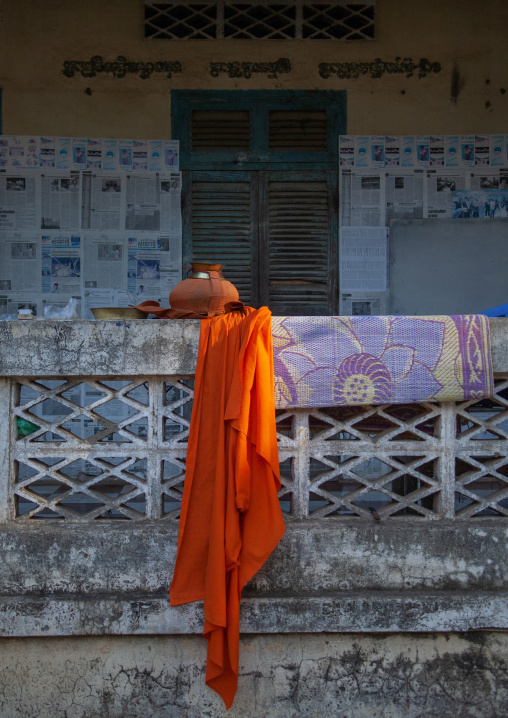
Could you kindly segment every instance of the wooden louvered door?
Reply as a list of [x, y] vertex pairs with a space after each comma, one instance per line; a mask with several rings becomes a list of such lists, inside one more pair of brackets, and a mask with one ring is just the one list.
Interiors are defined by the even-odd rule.
[[225, 266], [225, 275], [239, 288], [241, 299], [253, 306], [268, 305], [275, 314], [336, 314], [338, 310], [338, 136], [347, 132], [345, 91], [261, 90], [176, 90], [171, 93], [172, 135], [180, 139], [180, 155], [183, 178], [184, 233], [183, 246], [184, 265], [196, 260], [221, 261]]
[[187, 239], [186, 256], [193, 261], [220, 262], [225, 265], [225, 274], [238, 288], [241, 300], [253, 306], [268, 305], [274, 314], [315, 315], [337, 313], [337, 192], [335, 171], [306, 171], [196, 172], [184, 173], [184, 235]]
[[260, 278], [259, 282], [260, 302], [269, 306], [274, 314], [285, 315], [313, 315], [336, 314], [338, 309], [337, 264], [337, 198], [336, 173], [329, 171], [275, 171], [262, 173], [259, 214], [260, 236]]
[[224, 275], [237, 286], [242, 301], [252, 306], [258, 306], [259, 301], [258, 278], [255, 269], [258, 264], [258, 172], [201, 172], [184, 173], [183, 197], [184, 201], [183, 211], [185, 252], [187, 262], [223, 263], [224, 267]]

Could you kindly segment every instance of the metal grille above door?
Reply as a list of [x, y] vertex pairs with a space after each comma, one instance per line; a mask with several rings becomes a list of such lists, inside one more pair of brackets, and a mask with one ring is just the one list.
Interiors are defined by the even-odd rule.
[[247, 40], [292, 40], [297, 39], [320, 40], [373, 40], [375, 31], [375, 0], [364, 0], [360, 3], [347, 0], [321, 0], [317, 3], [306, 0], [287, 0], [282, 3], [269, 0], [243, 0], [239, 2], [228, 0], [208, 0], [202, 3], [191, 0], [175, 0], [171, 2], [157, 2], [145, 0], [145, 37], [175, 40], [193, 39], [210, 40], [238, 39]]

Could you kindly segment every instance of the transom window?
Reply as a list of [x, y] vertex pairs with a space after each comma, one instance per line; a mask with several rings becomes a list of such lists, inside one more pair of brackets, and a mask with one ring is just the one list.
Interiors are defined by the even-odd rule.
[[266, 0], [246, 0], [239, 2], [220, 0], [199, 3], [192, 0], [181, 0], [169, 3], [146, 1], [145, 3], [145, 37], [164, 39], [263, 39], [356, 40], [370, 40], [374, 38], [374, 18], [375, 0], [358, 3], [344, 1], [315, 3], [302, 0], [290, 0], [279, 4]]

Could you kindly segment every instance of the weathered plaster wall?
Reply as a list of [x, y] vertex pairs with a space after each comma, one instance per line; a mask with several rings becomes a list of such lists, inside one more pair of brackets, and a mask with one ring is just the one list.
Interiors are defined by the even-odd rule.
[[[504, 519], [413, 521], [410, 517], [377, 523], [370, 518], [339, 523], [316, 519], [289, 520], [283, 540], [244, 592], [241, 613], [242, 649], [240, 691], [232, 716], [327, 716], [397, 718], [429, 716], [505, 716], [507, 706], [507, 683], [503, 672], [507, 659], [507, 638], [496, 631], [508, 629], [508, 577], [506, 566], [508, 531]], [[167, 595], [177, 542], [177, 525], [169, 519], [137, 523], [12, 521], [8, 509], [9, 386], [0, 379], [0, 526], [0, 718], [73, 718], [149, 716], [224, 716], [219, 700], [203, 684], [205, 642], [199, 636], [203, 621], [201, 603], [170, 608]], [[199, 322], [168, 321], [34, 322], [4, 322], [0, 334], [0, 376], [84, 375], [194, 373]], [[507, 372], [507, 319], [491, 319], [495, 371]], [[506, 455], [505, 441], [495, 449]]]
[[323, 633], [318, 635], [243, 636], [241, 640], [239, 689], [232, 709], [227, 712], [218, 696], [204, 685], [205, 640], [200, 637], [175, 637], [51, 639], [15, 639], [0, 641], [0, 715], [4, 718], [177, 718], [301, 718], [433, 718], [439, 715], [445, 718], [504, 718], [508, 712], [508, 636], [499, 633], [454, 635], [344, 636]]
[[[277, 549], [245, 589], [241, 615], [241, 630], [246, 633], [335, 632], [460, 631], [508, 627], [508, 578], [505, 562], [508, 533], [506, 526], [416, 525], [410, 521], [395, 525], [324, 526], [316, 521], [301, 525], [292, 521]], [[0, 555], [5, 558], [0, 578], [0, 636], [25, 637], [80, 635], [124, 635], [200, 633], [203, 624], [202, 607], [200, 603], [171, 607], [167, 596], [176, 554], [177, 530], [160, 521], [139, 526], [111, 525], [66, 526], [9, 524], [0, 530]]]
[[[357, 42], [307, 41], [150, 41], [143, 38], [143, 0], [89, 0], [85, 3], [70, 3], [65, 0], [0, 0], [0, 86], [3, 90], [3, 133], [112, 137], [170, 137], [170, 89], [348, 89], [348, 131], [353, 134], [486, 133], [505, 132], [508, 103], [508, 45], [505, 40], [505, 30], [508, 25], [508, 4], [494, 0], [478, 3], [473, 0], [377, 0], [377, 40]], [[95, 54], [111, 61], [121, 54], [132, 60], [179, 60], [184, 70], [170, 79], [161, 74], [145, 80], [133, 75], [119, 80], [107, 75], [89, 78], [63, 76], [62, 69], [64, 60], [88, 60]], [[320, 78], [318, 63], [371, 61], [377, 58], [391, 62], [396, 57], [426, 58], [443, 66], [441, 72], [422, 78], [386, 74], [377, 80], [365, 75], [357, 79]], [[224, 74], [214, 79], [209, 72], [210, 61], [274, 61], [282, 57], [290, 59], [293, 71], [268, 80], [264, 74], [247, 79], [233, 79]]]

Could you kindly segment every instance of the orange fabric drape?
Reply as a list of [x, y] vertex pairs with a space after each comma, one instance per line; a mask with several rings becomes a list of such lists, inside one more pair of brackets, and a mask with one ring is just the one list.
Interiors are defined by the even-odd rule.
[[266, 307], [256, 310], [246, 306], [243, 314], [237, 311], [202, 321], [195, 382], [195, 392], [189, 439], [176, 564], [169, 598], [173, 605], [204, 599], [204, 635], [208, 641], [206, 683], [221, 695], [228, 709], [232, 705], [238, 680], [239, 626], [240, 593], [244, 586], [263, 564], [281, 539], [284, 525], [277, 494], [280, 484], [275, 422], [271, 314]]
[[167, 308], [162, 307], [156, 300], [148, 300], [136, 305], [128, 305], [145, 312], [148, 314], [154, 314], [157, 318], [164, 319], [188, 319], [195, 318], [200, 319], [217, 315], [223, 311], [216, 311], [211, 308], [208, 310], [199, 313], [193, 310], [186, 310]]

